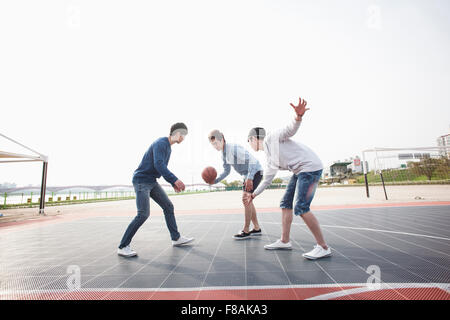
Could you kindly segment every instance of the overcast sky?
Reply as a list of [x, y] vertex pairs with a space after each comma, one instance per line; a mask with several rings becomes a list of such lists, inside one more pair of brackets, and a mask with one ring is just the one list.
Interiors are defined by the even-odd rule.
[[[201, 181], [200, 172], [205, 166], [213, 165], [221, 172], [221, 155], [208, 144], [207, 135], [211, 129], [221, 129], [229, 141], [248, 146], [246, 139], [250, 127], [263, 126], [269, 131], [287, 124], [294, 115], [289, 103], [298, 101], [298, 96], [305, 98], [310, 108], [295, 139], [311, 147], [326, 164], [361, 154], [361, 150], [374, 147], [436, 146], [436, 137], [449, 133], [450, 117], [450, 2], [446, 0], [341, 0], [296, 0], [158, 1], [4, 0], [0, 5], [0, 132], [49, 156], [48, 185], [72, 185], [131, 184], [132, 175], [150, 144], [158, 137], [167, 136], [171, 124], [181, 121], [189, 126], [189, 134], [182, 144], [173, 146], [169, 169], [187, 184]], [[20, 163], [0, 165], [0, 182], [14, 182], [19, 185], [40, 184], [42, 163]], [[0, 137], [0, 151], [22, 151]], [[227, 180], [240, 178], [234, 172]], [[260, 153], [256, 156], [264, 163], [264, 155]]]

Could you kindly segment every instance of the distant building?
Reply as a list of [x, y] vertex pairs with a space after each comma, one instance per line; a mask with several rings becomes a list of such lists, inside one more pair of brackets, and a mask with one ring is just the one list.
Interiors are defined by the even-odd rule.
[[15, 188], [18, 186], [14, 183], [3, 182], [5, 183], [1, 184], [0, 183], [0, 188], [6, 188], [4, 189], [11, 188]]
[[440, 147], [439, 154], [441, 156], [443, 156], [450, 157], [450, 134], [446, 134], [448, 135], [445, 135], [438, 137], [437, 142], [438, 147]]
[[[324, 168], [324, 172], [325, 176], [332, 177], [339, 175], [351, 173], [363, 173], [363, 161], [358, 157], [360, 156], [356, 156], [355, 158], [346, 159], [343, 161], [335, 161], [330, 167], [326, 168]], [[367, 160], [365, 163], [368, 172], [369, 171], [368, 164]]]
[[349, 173], [349, 169], [348, 166], [353, 163], [352, 162], [347, 160], [347, 161], [342, 162], [338, 161], [331, 165], [330, 168], [330, 176], [333, 177], [341, 175], [344, 175]]
[[[346, 159], [343, 161], [335, 161], [332, 165], [328, 166], [323, 169], [323, 173], [324, 179], [330, 179], [334, 178], [341, 177], [350, 173], [363, 173], [363, 161], [357, 156], [354, 158]], [[365, 165], [368, 172], [369, 170], [368, 163], [366, 160]]]
[[[354, 157], [356, 158], [350, 158], [351, 163], [349, 166], [349, 167], [352, 171], [352, 173], [363, 173], [363, 162], [359, 157], [359, 156]], [[368, 171], [369, 171], [368, 167], [368, 163], [366, 160], [365, 165]]]

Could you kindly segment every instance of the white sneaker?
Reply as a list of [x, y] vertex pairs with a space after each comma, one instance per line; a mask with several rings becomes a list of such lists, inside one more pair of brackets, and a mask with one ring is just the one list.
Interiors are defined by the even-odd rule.
[[314, 246], [314, 249], [309, 252], [303, 254], [302, 256], [307, 259], [313, 260], [329, 256], [331, 255], [331, 250], [329, 246], [328, 249], [325, 249], [318, 244]]
[[270, 250], [275, 250], [280, 249], [291, 250], [292, 248], [291, 242], [285, 243], [282, 242], [281, 239], [278, 239], [277, 241], [271, 244], [267, 245], [264, 246], [265, 249]]
[[193, 238], [189, 238], [182, 236], [180, 236], [178, 240], [174, 241], [172, 239], [172, 245], [175, 246], [180, 246], [191, 242], [195, 239]]
[[118, 255], [126, 257], [132, 257], [137, 255], [137, 253], [133, 250], [129, 247], [131, 246], [127, 246], [121, 249], [119, 247], [118, 251]]

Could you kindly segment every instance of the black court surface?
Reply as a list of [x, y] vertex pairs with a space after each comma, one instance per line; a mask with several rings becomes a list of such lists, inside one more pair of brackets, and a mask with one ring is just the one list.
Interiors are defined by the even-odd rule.
[[322, 210], [314, 212], [320, 223], [326, 240], [332, 250], [332, 256], [314, 261], [303, 259], [302, 253], [310, 251], [316, 242], [300, 217], [294, 217], [291, 233], [292, 251], [265, 250], [263, 246], [279, 239], [281, 231], [281, 212], [257, 213], [264, 234], [257, 238], [236, 241], [231, 237], [242, 228], [243, 214], [199, 214], [177, 215], [177, 224], [182, 235], [195, 237], [193, 244], [173, 248], [163, 216], [151, 216], [137, 233], [131, 245], [138, 253], [138, 257], [126, 258], [117, 255], [117, 246], [132, 217], [94, 217], [48, 224], [33, 224], [26, 228], [0, 230], [0, 299], [162, 299], [166, 300], [185, 299], [211, 300], [216, 299], [288, 300], [297, 299], [450, 299], [450, 205], [389, 207]]

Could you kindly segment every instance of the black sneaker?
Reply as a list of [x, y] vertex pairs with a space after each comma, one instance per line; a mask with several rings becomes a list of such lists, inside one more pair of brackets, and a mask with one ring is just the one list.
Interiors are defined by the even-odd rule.
[[251, 236], [261, 236], [262, 234], [261, 229], [257, 230], [254, 229], [249, 232]]
[[240, 232], [242, 233], [239, 233], [233, 236], [233, 238], [237, 240], [241, 240], [246, 239], [251, 237], [251, 234], [249, 233], [247, 233], [243, 231]]

